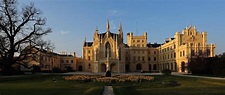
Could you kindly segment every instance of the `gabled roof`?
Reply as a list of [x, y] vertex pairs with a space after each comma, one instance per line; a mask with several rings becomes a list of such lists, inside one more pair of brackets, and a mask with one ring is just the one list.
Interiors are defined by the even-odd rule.
[[[111, 37], [115, 40], [116, 40], [115, 36], [118, 36], [118, 34], [109, 32]], [[101, 39], [105, 37], [106, 35], [106, 31], [105, 33], [101, 33], [97, 35], [101, 38], [99, 39]]]

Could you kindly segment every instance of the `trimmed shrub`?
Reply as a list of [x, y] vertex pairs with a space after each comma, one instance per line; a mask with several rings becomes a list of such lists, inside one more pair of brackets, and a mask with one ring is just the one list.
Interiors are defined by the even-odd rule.
[[169, 69], [165, 69], [161, 71], [163, 72], [162, 73], [165, 75], [171, 75], [171, 70]]
[[111, 77], [111, 72], [108, 70], [105, 75], [105, 77]]
[[53, 67], [52, 71], [54, 72], [52, 73], [62, 73], [61, 69], [57, 67]]

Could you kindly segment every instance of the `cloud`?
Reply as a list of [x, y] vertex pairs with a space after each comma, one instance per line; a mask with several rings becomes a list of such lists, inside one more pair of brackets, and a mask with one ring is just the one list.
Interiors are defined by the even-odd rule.
[[116, 25], [114, 21], [115, 20], [110, 20], [110, 27], [112, 30], [117, 29]]
[[61, 36], [62, 35], [66, 35], [72, 32], [68, 31], [60, 31]]
[[109, 18], [111, 16], [119, 16], [120, 12], [117, 10], [108, 10], [108, 14]]

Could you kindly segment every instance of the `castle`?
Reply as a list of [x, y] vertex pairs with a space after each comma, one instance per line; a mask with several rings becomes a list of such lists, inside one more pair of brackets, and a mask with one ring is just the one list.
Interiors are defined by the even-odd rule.
[[119, 25], [118, 33], [114, 33], [110, 31], [110, 25], [108, 20], [106, 26], [106, 30], [104, 33], [100, 33], [97, 27], [95, 31], [93, 37], [93, 42], [87, 42], [85, 38], [83, 45], [83, 55], [82, 64], [77, 64], [77, 71], [98, 72], [104, 72], [108, 70], [112, 72], [124, 73], [125, 72], [132, 72], [143, 71], [158, 72], [164, 69], [169, 69], [173, 71], [181, 72], [185, 72], [187, 71], [185, 67], [188, 63], [188, 59], [196, 53], [206, 52], [207, 57], [214, 57], [215, 53], [216, 45], [207, 43], [207, 32], [201, 32], [203, 33], [198, 32], [195, 26], [186, 27], [182, 32], [175, 32], [174, 38], [170, 38], [166, 39], [164, 43], [160, 44], [154, 43], [147, 43], [147, 35], [146, 31], [142, 36], [136, 36], [131, 32], [127, 34], [127, 43], [124, 43], [122, 24]]

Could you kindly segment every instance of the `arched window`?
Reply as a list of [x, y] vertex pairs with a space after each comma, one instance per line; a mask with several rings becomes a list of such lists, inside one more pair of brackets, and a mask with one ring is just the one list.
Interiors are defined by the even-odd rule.
[[109, 43], [108, 41], [105, 45], [105, 55], [106, 59], [107, 57], [111, 57], [111, 48]]
[[91, 68], [91, 64], [89, 62], [88, 67], [90, 70]]

